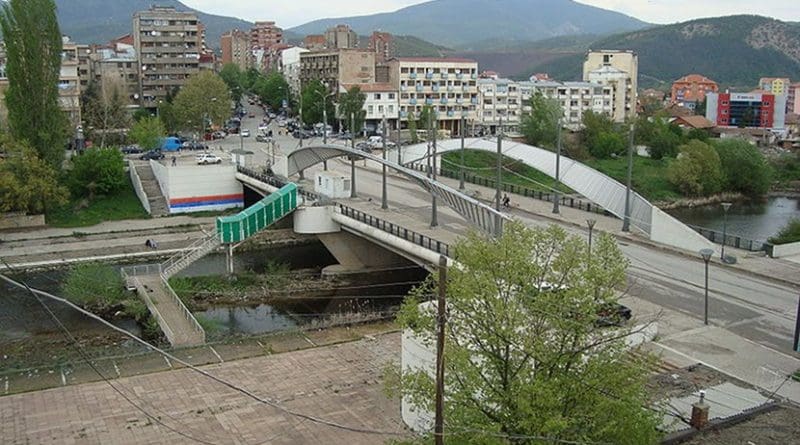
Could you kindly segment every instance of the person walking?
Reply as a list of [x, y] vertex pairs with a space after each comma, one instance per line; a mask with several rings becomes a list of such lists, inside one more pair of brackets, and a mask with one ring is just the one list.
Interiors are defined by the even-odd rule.
[[176, 166], [176, 156], [173, 155], [171, 160], [171, 164], [173, 167]]
[[510, 199], [507, 194], [504, 194], [503, 198], [502, 199], [502, 204], [506, 209], [510, 208]]

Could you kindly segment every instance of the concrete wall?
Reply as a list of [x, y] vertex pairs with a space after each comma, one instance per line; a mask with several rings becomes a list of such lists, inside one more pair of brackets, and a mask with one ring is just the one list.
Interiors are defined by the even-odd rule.
[[132, 182], [135, 192], [141, 203], [149, 215], [151, 212], [149, 201], [147, 196], [143, 189], [140, 177], [136, 171], [133, 161], [129, 159], [128, 163], [130, 178]]
[[242, 184], [236, 180], [236, 166], [231, 164], [209, 165], [184, 165], [172, 167], [168, 167], [156, 161], [151, 161], [151, 165], [169, 207], [170, 214], [187, 213], [205, 211], [217, 211], [232, 208], [240, 208], [244, 206], [244, 196]]
[[716, 250], [717, 246], [707, 239], [687, 226], [681, 223], [671, 216], [656, 207], [652, 207], [652, 211], [650, 239], [653, 241], [695, 253], [699, 252], [699, 250], [708, 248]]
[[0, 217], [0, 230], [13, 229], [25, 229], [46, 226], [45, 215], [6, 214], [2, 214]]
[[771, 245], [768, 251], [770, 257], [775, 258], [779, 258], [791, 256], [800, 255], [800, 242], [796, 242], [794, 243], [783, 244], [777, 245]]
[[293, 214], [293, 223], [294, 232], [300, 234], [315, 234], [334, 233], [338, 232], [342, 229], [339, 224], [333, 221], [332, 216], [334, 209], [332, 206], [326, 206], [324, 207], [298, 207]]
[[163, 196], [169, 203], [169, 177], [168, 168], [163, 164], [159, 162], [154, 160], [150, 160], [149, 162], [152, 170], [161, 190]]

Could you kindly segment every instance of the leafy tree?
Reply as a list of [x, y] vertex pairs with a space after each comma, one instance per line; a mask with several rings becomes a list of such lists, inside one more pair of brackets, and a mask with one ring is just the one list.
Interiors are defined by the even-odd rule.
[[431, 105], [424, 105], [421, 110], [417, 117], [417, 124], [425, 127], [428, 140], [431, 140], [433, 136], [431, 132], [434, 125], [433, 119], [436, 117], [434, 115], [435, 111]]
[[8, 135], [1, 135], [0, 143], [5, 159], [0, 162], [0, 212], [16, 211], [37, 214], [45, 212], [50, 208], [66, 203], [68, 198], [67, 189], [58, 181], [58, 174], [55, 167], [38, 157], [36, 151], [24, 142], [13, 141]]
[[277, 110], [281, 108], [284, 100], [290, 100], [290, 93], [289, 84], [281, 74], [277, 71], [273, 71], [265, 77], [261, 77], [255, 84], [253, 88], [254, 92], [258, 95], [262, 103], [266, 104], [273, 110]]
[[161, 139], [167, 134], [163, 124], [159, 118], [153, 116], [149, 116], [134, 123], [127, 136], [135, 143], [147, 150], [159, 148]]
[[796, 218], [793, 218], [774, 236], [768, 239], [769, 243], [776, 244], [783, 244], [800, 242], [800, 219]]
[[127, 128], [130, 124], [130, 119], [127, 110], [128, 100], [122, 83], [116, 78], [105, 76], [100, 83], [94, 81], [90, 82], [82, 101], [84, 122], [99, 136], [101, 149], [106, 146], [106, 141], [109, 131]]
[[246, 70], [244, 74], [243, 85], [247, 91], [254, 92], [254, 87], [259, 79], [263, 78], [263, 74], [257, 69], [252, 67]]
[[226, 84], [220, 77], [209, 71], [202, 71], [191, 77], [185, 84], [175, 98], [172, 104], [180, 128], [194, 130], [202, 133], [215, 123], [220, 125], [231, 116], [231, 102], [230, 93]]
[[84, 196], [92, 200], [96, 194], [103, 195], [109, 195], [123, 188], [127, 183], [124, 167], [125, 165], [122, 153], [114, 148], [99, 148], [85, 151], [83, 155], [72, 157], [71, 162], [71, 169], [68, 176], [69, 186], [74, 196]]
[[414, 111], [409, 111], [407, 119], [407, 127], [410, 135], [411, 143], [415, 144], [419, 142], [419, 139], [417, 133], [417, 122]]
[[244, 84], [244, 78], [245, 74], [236, 63], [225, 63], [219, 73], [220, 78], [225, 82], [229, 89], [234, 102], [238, 103], [240, 102], [245, 89]]
[[721, 192], [724, 180], [719, 156], [714, 148], [701, 141], [693, 140], [680, 147], [680, 155], [670, 163], [667, 172], [667, 179], [685, 195], [694, 196], [706, 196]]
[[3, 4], [0, 10], [0, 30], [4, 39], [6, 54], [6, 72], [9, 84], [5, 94], [9, 128], [12, 136], [18, 140], [27, 140], [41, 158], [60, 170], [63, 159], [65, 143], [68, 137], [69, 127], [68, 120], [59, 105], [58, 87], [62, 57], [62, 37], [56, 17], [56, 8], [53, 0], [10, 0]]
[[137, 122], [147, 118], [152, 117], [152, 115], [148, 110], [140, 108], [135, 111], [132, 116], [134, 121]]
[[170, 134], [176, 134], [180, 129], [177, 113], [174, 105], [170, 101], [166, 101], [159, 104], [157, 115], [163, 124], [167, 133]]
[[601, 133], [605, 133], [614, 131], [615, 125], [613, 121], [609, 116], [605, 114], [588, 111], [582, 115], [582, 123], [583, 129], [582, 133], [583, 139], [583, 143], [590, 148], [595, 144]]
[[593, 156], [600, 159], [607, 158], [625, 152], [626, 146], [625, 139], [619, 133], [612, 131], [600, 133], [593, 144], [589, 146], [589, 150], [592, 155]]
[[[344, 122], [344, 126], [353, 134], [359, 133], [364, 126], [366, 113], [363, 107], [366, 100], [366, 96], [358, 86], [353, 86], [345, 93], [339, 95], [339, 112]], [[351, 115], [354, 117], [351, 129]]]
[[[555, 226], [533, 229], [512, 221], [499, 239], [491, 240], [474, 233], [455, 246], [455, 259], [459, 266], [449, 269], [447, 284], [447, 316], [445, 350], [445, 433], [454, 444], [540, 443], [511, 437], [537, 436], [569, 441], [640, 445], [658, 443], [660, 414], [649, 410], [643, 366], [626, 359], [625, 338], [632, 333], [630, 328], [603, 330], [597, 318], [617, 302], [616, 287], [624, 285], [628, 262], [611, 236], [602, 236], [593, 246], [590, 257], [585, 241]], [[401, 325], [433, 349], [437, 312], [419, 303], [439, 291], [433, 278], [407, 298], [398, 317]], [[408, 367], [400, 371], [399, 387], [405, 400], [433, 413], [434, 399], [433, 370]], [[427, 444], [430, 437], [417, 440]]]
[[720, 159], [726, 183], [725, 190], [739, 192], [745, 195], [753, 197], [763, 196], [769, 190], [772, 180], [772, 171], [766, 160], [758, 148], [741, 139], [719, 140], [715, 145]]
[[[315, 80], [306, 85], [302, 92], [301, 104], [304, 124], [315, 124], [323, 121], [323, 101], [325, 104], [329, 121], [335, 116], [335, 109], [331, 99], [328, 95], [330, 94], [326, 86], [320, 80]], [[328, 98], [323, 100], [324, 96]]]
[[522, 131], [528, 143], [532, 145], [548, 148], [555, 148], [557, 142], [558, 132], [561, 131], [559, 124], [563, 111], [558, 101], [554, 99], [547, 98], [538, 91], [531, 99], [531, 113], [524, 116], [522, 123]]
[[651, 158], [656, 159], [661, 159], [667, 157], [675, 157], [678, 152], [678, 148], [681, 143], [681, 137], [671, 131], [659, 130], [649, 144], [649, 148], [648, 148]]
[[701, 101], [697, 101], [695, 105], [694, 114], [697, 115], [706, 116], [707, 100], [707, 98], [705, 98]]

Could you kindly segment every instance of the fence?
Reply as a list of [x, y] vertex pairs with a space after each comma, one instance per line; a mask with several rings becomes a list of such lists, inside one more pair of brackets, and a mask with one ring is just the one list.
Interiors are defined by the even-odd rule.
[[222, 243], [238, 243], [254, 235], [294, 210], [297, 206], [297, 186], [293, 183], [289, 183], [236, 215], [216, 218], [216, 229]]
[[386, 221], [342, 204], [337, 204], [340, 213], [343, 215], [395, 236], [401, 238], [414, 244], [449, 257], [450, 249], [448, 244], [442, 242], [408, 229]]
[[[724, 245], [744, 250], [755, 252], [766, 250], [767, 241], [749, 239], [737, 235], [727, 234], [724, 237]], [[690, 225], [686, 225], [694, 230], [710, 241], [717, 244], [723, 244], [723, 234], [722, 232], [702, 227]]]
[[[278, 177], [269, 175], [264, 171], [259, 171], [241, 166], [237, 166], [237, 172], [258, 180], [274, 187], [281, 188], [290, 182], [279, 179]], [[312, 201], [316, 201], [320, 199], [319, 195], [315, 193], [298, 188], [297, 193], [302, 196]]]
[[[555, 198], [555, 194], [508, 183], [501, 183], [501, 191], [548, 202], [553, 202]], [[613, 216], [612, 214], [596, 204], [581, 199], [560, 194], [560, 205], [607, 216]], [[496, 180], [464, 172], [464, 178], [465, 182], [490, 188], [496, 188]], [[460, 171], [437, 168], [437, 174], [441, 176], [453, 179], [460, 179]], [[415, 163], [406, 165], [407, 167], [424, 173], [428, 173], [428, 167], [426, 164]]]
[[160, 274], [161, 283], [163, 288], [173, 301], [173, 302], [179, 309], [184, 318], [189, 322], [196, 334], [201, 335], [201, 344], [205, 342], [205, 332], [197, 320], [180, 299], [169, 284], [166, 278], [163, 274]]

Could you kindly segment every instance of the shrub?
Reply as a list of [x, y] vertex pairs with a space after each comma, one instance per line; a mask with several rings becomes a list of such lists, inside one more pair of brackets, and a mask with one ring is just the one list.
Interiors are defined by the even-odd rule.
[[120, 273], [114, 268], [110, 266], [96, 263], [77, 265], [71, 270], [62, 286], [68, 300], [81, 306], [102, 309], [108, 308], [125, 300], [125, 291]]
[[615, 132], [604, 132], [599, 134], [594, 143], [589, 146], [589, 150], [592, 155], [597, 158], [608, 158], [615, 154], [623, 153], [626, 147], [624, 138], [619, 134]]
[[719, 157], [714, 148], [698, 140], [692, 140], [687, 144], [680, 147], [680, 155], [669, 164], [667, 174], [668, 180], [684, 194], [690, 196], [705, 196], [720, 192], [724, 181]]
[[780, 230], [776, 236], [771, 237], [768, 241], [773, 244], [785, 244], [789, 243], [800, 242], [800, 219], [792, 219], [787, 225]]
[[108, 148], [104, 149], [88, 149], [82, 155], [73, 157], [71, 161], [72, 167], [68, 175], [68, 184], [74, 196], [87, 196], [92, 197], [96, 194], [103, 195], [110, 195], [122, 189], [126, 184], [126, 178], [124, 170], [124, 162], [122, 153], [117, 148]]
[[724, 188], [728, 191], [739, 192], [748, 196], [762, 196], [768, 191], [771, 184], [772, 171], [764, 157], [758, 149], [746, 141], [739, 139], [730, 139], [716, 142], [715, 147], [720, 159], [723, 173], [726, 179]]
[[652, 159], [661, 159], [667, 157], [675, 157], [678, 152], [678, 148], [681, 142], [681, 138], [675, 133], [671, 131], [661, 131], [650, 141], [649, 148], [649, 152]]

